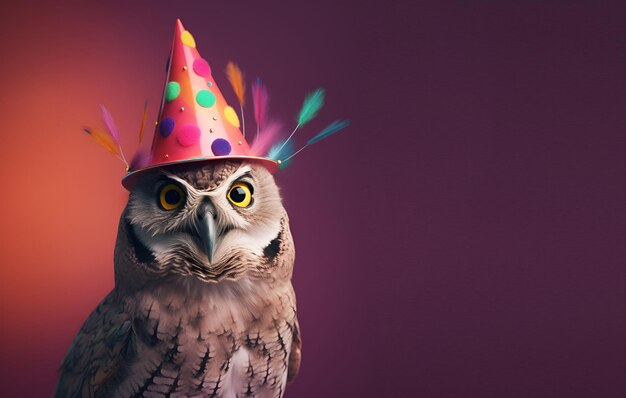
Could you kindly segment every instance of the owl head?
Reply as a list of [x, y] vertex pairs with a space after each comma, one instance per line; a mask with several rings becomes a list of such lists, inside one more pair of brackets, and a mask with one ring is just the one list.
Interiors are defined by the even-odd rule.
[[272, 175], [262, 166], [255, 163], [229, 160], [214, 160], [209, 162], [179, 164], [160, 168], [146, 173], [131, 190], [128, 202], [120, 221], [115, 255], [116, 283], [138, 283], [145, 280], [167, 277], [187, 278], [212, 283], [243, 278], [289, 280], [293, 264], [293, 244], [286, 212], [282, 204], [278, 188]]

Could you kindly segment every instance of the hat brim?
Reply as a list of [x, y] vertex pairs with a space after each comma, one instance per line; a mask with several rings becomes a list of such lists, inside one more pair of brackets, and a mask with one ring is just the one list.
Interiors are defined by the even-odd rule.
[[140, 169], [128, 172], [122, 179], [122, 184], [129, 192], [134, 186], [140, 177], [145, 172], [172, 165], [200, 162], [206, 162], [218, 160], [238, 160], [254, 162], [261, 164], [271, 173], [273, 173], [278, 170], [279, 164], [277, 161], [268, 158], [249, 156], [210, 156], [212, 157], [200, 158], [195, 158], [184, 160], [180, 160], [150, 165]]

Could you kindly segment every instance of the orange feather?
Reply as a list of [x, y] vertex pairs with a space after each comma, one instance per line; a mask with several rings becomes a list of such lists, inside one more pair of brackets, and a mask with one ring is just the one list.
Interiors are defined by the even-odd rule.
[[111, 136], [103, 131], [84, 128], [84, 132], [88, 134], [96, 143], [104, 148], [108, 151], [118, 156], [119, 156], [119, 152], [118, 147], [114, 142]]
[[229, 62], [227, 65], [226, 70], [227, 77], [231, 84], [241, 106], [245, 105], [244, 104], [245, 98], [245, 82], [243, 74], [240, 68], [233, 62]]
[[148, 104], [147, 99], [144, 106], [144, 107], [141, 124], [139, 135], [139, 144], [141, 144], [144, 135], [144, 131], [147, 117]]

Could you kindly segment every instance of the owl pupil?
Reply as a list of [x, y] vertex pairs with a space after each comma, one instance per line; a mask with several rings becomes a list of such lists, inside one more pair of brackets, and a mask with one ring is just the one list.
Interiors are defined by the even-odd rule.
[[164, 196], [165, 201], [169, 204], [173, 205], [177, 204], [180, 200], [181, 199], [180, 194], [179, 192], [173, 189], [168, 191], [167, 191]]
[[246, 195], [244, 189], [240, 187], [236, 187], [231, 191], [230, 196], [233, 201], [237, 203], [243, 202], [245, 199]]

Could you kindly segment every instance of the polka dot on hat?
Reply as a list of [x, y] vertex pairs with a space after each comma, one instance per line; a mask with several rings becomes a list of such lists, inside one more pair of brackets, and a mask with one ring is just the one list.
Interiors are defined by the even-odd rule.
[[178, 129], [176, 136], [178, 142], [181, 146], [186, 147], [196, 144], [199, 142], [201, 134], [199, 127], [194, 124], [186, 124]]
[[183, 43], [184, 44], [190, 47], [195, 48], [196, 46], [195, 40], [192, 35], [189, 31], [183, 31], [180, 38]]
[[167, 84], [165, 92], [165, 98], [167, 102], [173, 101], [173, 100], [177, 98], [180, 93], [181, 89], [179, 83], [174, 81], [171, 81], [167, 83]]
[[198, 75], [204, 77], [208, 77], [211, 73], [211, 69], [207, 61], [201, 58], [198, 58], [194, 60], [193, 67], [194, 72]]
[[159, 133], [164, 137], [168, 137], [172, 132], [175, 126], [175, 124], [174, 120], [170, 117], [166, 117], [161, 120], [159, 127]]
[[224, 156], [230, 154], [231, 150], [231, 146], [229, 142], [226, 140], [221, 138], [217, 138], [219, 139], [214, 140], [211, 146], [212, 153], [216, 156]]
[[216, 98], [214, 94], [208, 90], [201, 90], [197, 93], [196, 98], [196, 102], [201, 106], [207, 108], [205, 107], [210, 107], [214, 105], [216, 101]]
[[240, 123], [237, 114], [232, 107], [228, 106], [226, 106], [223, 111], [224, 116], [227, 121], [232, 125], [238, 128], [240, 127]]

